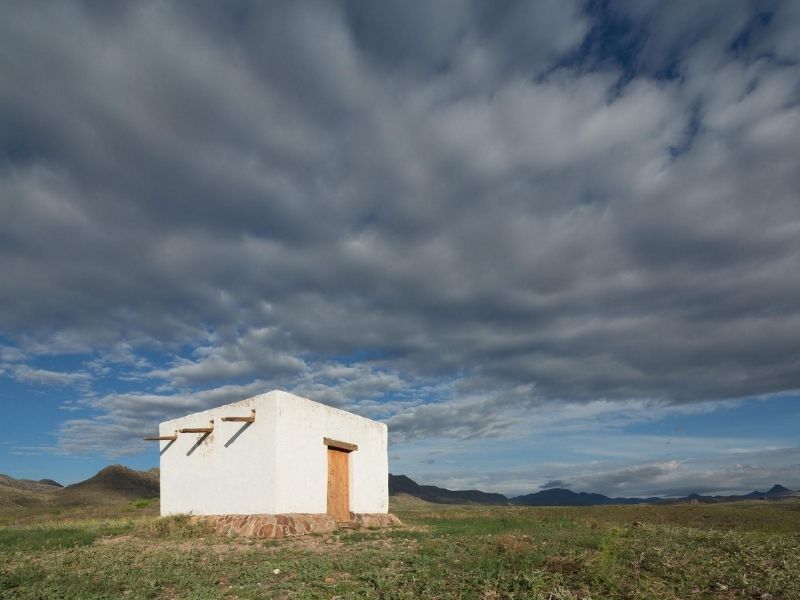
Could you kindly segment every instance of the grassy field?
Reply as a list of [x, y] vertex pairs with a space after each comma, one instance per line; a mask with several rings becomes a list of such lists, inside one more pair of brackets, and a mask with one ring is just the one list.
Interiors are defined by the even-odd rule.
[[500, 508], [439, 506], [404, 497], [395, 500], [392, 509], [407, 525], [397, 530], [343, 532], [321, 536], [307, 536], [276, 541], [218, 537], [191, 526], [186, 518], [156, 518], [157, 503], [135, 501], [105, 510], [101, 518], [88, 518], [87, 508], [57, 514], [28, 512], [7, 516], [0, 530], [0, 598], [422, 598], [661, 599], [742, 598], [768, 600], [800, 599], [800, 503], [795, 501], [700, 505], [594, 507], [590, 508]]

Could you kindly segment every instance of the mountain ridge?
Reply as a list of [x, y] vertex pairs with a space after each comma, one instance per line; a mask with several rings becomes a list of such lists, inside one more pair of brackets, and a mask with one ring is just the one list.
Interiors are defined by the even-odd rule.
[[15, 489], [31, 492], [51, 492], [64, 487], [52, 479], [33, 480], [29, 479], [18, 479], [4, 474], [0, 474], [0, 484]]
[[500, 493], [489, 493], [478, 490], [452, 490], [430, 485], [420, 485], [405, 475], [397, 475], [389, 474], [389, 495], [407, 494], [433, 503], [452, 504], [472, 504], [505, 505], [510, 504], [509, 499]]
[[703, 495], [696, 493], [692, 493], [685, 497], [679, 498], [664, 499], [663, 502], [670, 503], [692, 502], [703, 503], [711, 503], [726, 502], [746, 500], [776, 500], [780, 499], [800, 496], [800, 491], [793, 491], [779, 484], [774, 484], [768, 491], [764, 492], [755, 490], [746, 494], [734, 495]]
[[0, 475], [0, 507], [19, 509], [47, 506], [58, 507], [67, 507], [84, 505], [93, 506], [116, 504], [138, 499], [150, 499], [158, 497], [160, 490], [158, 472], [148, 471], [138, 471], [119, 465], [113, 465], [103, 468], [91, 478], [65, 487], [50, 478], [37, 481], [26, 479], [18, 479], [5, 475]]
[[598, 493], [574, 492], [565, 488], [550, 488], [541, 491], [511, 498], [511, 504], [525, 506], [585, 506], [619, 504], [638, 504], [659, 502], [663, 499], [658, 497], [642, 498], [635, 497], [629, 498], [620, 497], [612, 498]]
[[679, 498], [643, 497], [609, 497], [599, 493], [583, 492], [574, 492], [565, 488], [551, 488], [518, 496], [508, 497], [498, 493], [489, 493], [478, 490], [452, 490], [430, 485], [420, 485], [407, 476], [389, 474], [389, 495], [407, 494], [434, 503], [454, 503], [527, 506], [579, 506], [620, 505], [696, 502], [701, 503], [724, 502], [759, 499], [770, 500], [800, 496], [800, 491], [794, 491], [776, 483], [766, 492], [754, 491], [747, 494], [722, 496], [723, 495], [709, 496], [694, 493]]
[[111, 465], [102, 469], [91, 478], [65, 487], [57, 491], [53, 494], [61, 504], [77, 504], [112, 503], [117, 501], [160, 497], [160, 486], [159, 475], [150, 471], [140, 471], [119, 465]]
[[[666, 503], [711, 503], [750, 500], [776, 500], [800, 497], [800, 491], [793, 491], [777, 483], [765, 492], [756, 490], [746, 494], [734, 495], [702, 495], [695, 492], [684, 497], [664, 499], [656, 497], [642, 498], [609, 497], [599, 493], [575, 492], [565, 488], [550, 488], [510, 498], [500, 493], [485, 492], [477, 489], [463, 490], [452, 490], [432, 485], [421, 485], [405, 475], [388, 474], [388, 487], [390, 496], [407, 495], [432, 503], [445, 504], [468, 504], [510, 506], [587, 506], [621, 504]], [[21, 507], [48, 504], [56, 506], [95, 505], [156, 498], [160, 495], [160, 474], [158, 466], [144, 472], [118, 465], [109, 465], [88, 479], [65, 487], [50, 479], [39, 480], [19, 479], [0, 474], [0, 506], [17, 506]]]

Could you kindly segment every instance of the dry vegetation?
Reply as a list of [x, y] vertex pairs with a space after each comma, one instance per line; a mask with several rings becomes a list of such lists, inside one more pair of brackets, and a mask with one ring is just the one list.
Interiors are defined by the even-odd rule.
[[186, 517], [156, 518], [157, 502], [134, 500], [105, 503], [101, 519], [92, 508], [69, 508], [56, 515], [30, 508], [23, 514], [5, 515], [6, 525], [0, 529], [0, 598], [479, 598], [604, 599], [617, 598], [672, 599], [701, 598], [800, 599], [800, 503], [793, 501], [706, 505], [624, 506], [577, 508], [469, 507], [432, 505], [416, 499], [396, 497], [392, 508], [408, 525], [398, 530], [346, 532], [273, 541], [217, 537], [192, 525]]

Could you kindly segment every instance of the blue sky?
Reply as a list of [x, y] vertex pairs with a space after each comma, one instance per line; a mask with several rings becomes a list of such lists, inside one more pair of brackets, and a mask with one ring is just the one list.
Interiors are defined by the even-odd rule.
[[0, 397], [7, 416], [0, 452], [0, 473], [77, 482], [113, 461], [144, 469], [157, 464], [156, 449], [140, 440], [163, 420], [278, 388], [387, 422], [391, 433], [391, 469], [426, 483], [516, 494], [556, 485], [618, 496], [740, 492], [780, 484], [800, 489], [800, 94], [800, 4], [790, 1], [669, 3], [636, 0], [477, 3], [473, 0], [374, 2], [357, 0], [254, 3], [145, 2], [108, 5], [75, 0], [54, 5], [11, 3], [0, 26]]

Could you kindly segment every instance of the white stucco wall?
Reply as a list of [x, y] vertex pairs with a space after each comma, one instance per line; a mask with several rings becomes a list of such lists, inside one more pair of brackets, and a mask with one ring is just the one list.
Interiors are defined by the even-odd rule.
[[[327, 509], [327, 448], [322, 441], [324, 437], [359, 445], [357, 450], [349, 454], [350, 494], [350, 510], [359, 513], [386, 513], [388, 509], [388, 454], [386, 425], [281, 391], [274, 391], [245, 400], [162, 423], [159, 429], [161, 435], [168, 435], [183, 427], [205, 427], [210, 419], [214, 419], [214, 431], [203, 439], [201, 434], [179, 434], [175, 443], [161, 442], [161, 511], [163, 515], [181, 513], [206, 514], [273, 514], [297, 512], [324, 513]], [[254, 407], [257, 417], [253, 424], [220, 421], [223, 416], [247, 416]]]
[[388, 513], [388, 462], [387, 429], [385, 424], [283, 392], [277, 392], [278, 429], [277, 434], [278, 458], [276, 468], [277, 492], [276, 507], [280, 513], [298, 512], [323, 513], [327, 511], [327, 448], [323, 443], [324, 437], [358, 445], [359, 450], [349, 453], [349, 473], [350, 511], [358, 513]]
[[[214, 419], [214, 431], [204, 438], [202, 434], [187, 433], [179, 434], [175, 442], [160, 442], [161, 450], [160, 463], [161, 515], [181, 513], [206, 514], [253, 514], [274, 512], [276, 499], [275, 486], [276, 446], [268, 441], [274, 440], [277, 426], [275, 402], [263, 395], [162, 423], [159, 428], [160, 435], [169, 435], [183, 427], [206, 427], [210, 419]], [[254, 407], [257, 411], [255, 422], [251, 424], [221, 421], [222, 416], [247, 416]]]

